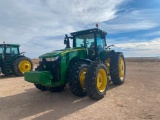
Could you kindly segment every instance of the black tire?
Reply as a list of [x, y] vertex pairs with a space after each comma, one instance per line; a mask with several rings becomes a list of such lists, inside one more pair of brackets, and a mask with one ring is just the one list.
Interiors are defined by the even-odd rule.
[[103, 62], [104, 65], [106, 66], [108, 74], [109, 82], [110, 83], [111, 82], [110, 69], [110, 57], [106, 57], [104, 61]]
[[35, 69], [35, 71], [40, 71], [40, 69], [38, 65]]
[[8, 76], [13, 75], [13, 73], [11, 69], [9, 72], [8, 68], [9, 70], [10, 68], [5, 67], [3, 71], [2, 70], [2, 74], [5, 74], [3, 75]]
[[50, 87], [47, 89], [51, 92], [59, 92], [63, 91], [65, 86], [59, 86], [57, 87]]
[[[113, 50], [108, 52], [104, 55], [103, 64], [104, 62], [104, 64], [107, 68], [109, 79], [109, 84], [111, 82], [110, 69], [110, 64], [111, 58], [115, 53], [115, 51]], [[103, 54], [100, 55], [103, 56]]]
[[[85, 80], [85, 89], [88, 96], [93, 99], [98, 100], [103, 98], [106, 93], [106, 91], [109, 79], [108, 81], [108, 74], [106, 66], [103, 63], [99, 62], [93, 62], [89, 67], [87, 70]], [[102, 90], [99, 89], [101, 88], [98, 88], [98, 83], [96, 82], [98, 82], [97, 79], [100, 80], [96, 77], [98, 77], [100, 73], [100, 71], [104, 71], [103, 72], [104, 75], [101, 74], [102, 77], [103, 75], [103, 79], [100, 84], [103, 86], [99, 86], [100, 87], [102, 87]]]
[[85, 63], [79, 63], [75, 64], [72, 64], [74, 65], [70, 68], [69, 73], [68, 81], [70, 88], [71, 91], [74, 95], [82, 97], [86, 95], [86, 94], [83, 87], [80, 82], [80, 76], [81, 72], [85, 69], [87, 69], [88, 65]]
[[[110, 73], [112, 82], [116, 85], [120, 85], [124, 83], [125, 79], [126, 69], [125, 59], [123, 55], [124, 54], [120, 52], [116, 52], [111, 58], [110, 67]], [[121, 61], [122, 61], [124, 62], [120, 64]]]
[[47, 91], [47, 88], [46, 87], [39, 84], [33, 84], [37, 87], [36, 88], [42, 91]]
[[[33, 64], [29, 58], [25, 57], [22, 57], [18, 58], [14, 61], [13, 65], [14, 69], [14, 71], [13, 71], [16, 76], [23, 76], [24, 74], [24, 72], [31, 71], [33, 68]], [[21, 71], [19, 67], [19, 66], [23, 61], [27, 61], [27, 65], [26, 63], [24, 68], [23, 69], [25, 70]], [[29, 69], [28, 67], [29, 64]]]
[[8, 64], [8, 66], [6, 63], [2, 63], [2, 69], [1, 67], [2, 72], [1, 70], [2, 74], [5, 74], [3, 75], [7, 76], [13, 75], [12, 65]]

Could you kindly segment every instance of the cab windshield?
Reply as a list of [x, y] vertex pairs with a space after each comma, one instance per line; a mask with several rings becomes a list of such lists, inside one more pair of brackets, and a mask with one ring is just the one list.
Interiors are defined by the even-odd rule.
[[82, 47], [89, 48], [94, 45], [95, 45], [94, 40], [94, 34], [93, 33], [91, 34], [79, 35], [75, 36], [75, 47]]
[[4, 49], [1, 45], [0, 47], [0, 54], [2, 54], [4, 50]]

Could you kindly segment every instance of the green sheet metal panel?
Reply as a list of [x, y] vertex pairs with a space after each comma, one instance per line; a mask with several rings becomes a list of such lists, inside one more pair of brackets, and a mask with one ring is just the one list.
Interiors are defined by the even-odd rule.
[[50, 86], [51, 85], [51, 81], [52, 77], [53, 77], [49, 71], [29, 71], [31, 72], [26, 72], [24, 75], [25, 82], [26, 81], [33, 83], [39, 84], [47, 86]]

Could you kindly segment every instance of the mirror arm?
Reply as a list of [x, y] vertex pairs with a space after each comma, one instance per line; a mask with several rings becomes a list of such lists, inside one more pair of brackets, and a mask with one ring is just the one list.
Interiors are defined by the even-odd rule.
[[110, 45], [105, 48], [107, 49], [111, 49], [109, 48], [114, 46], [115, 45]]
[[23, 54], [27, 52], [22, 52], [19, 54]]

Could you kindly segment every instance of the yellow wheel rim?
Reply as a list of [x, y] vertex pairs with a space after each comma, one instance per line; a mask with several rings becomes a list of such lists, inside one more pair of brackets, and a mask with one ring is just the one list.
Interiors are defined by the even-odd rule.
[[124, 78], [125, 73], [124, 68], [124, 60], [121, 56], [120, 58], [118, 66], [119, 68], [119, 76], [122, 81]]
[[19, 66], [19, 70], [23, 73], [31, 70], [31, 64], [28, 60], [24, 60], [20, 62]]
[[100, 92], [104, 92], [106, 88], [108, 81], [107, 83], [108, 79], [105, 69], [104, 71], [104, 69], [100, 69], [98, 73], [96, 81], [97, 81], [97, 87]]
[[84, 81], [87, 68], [83, 68], [85, 69], [81, 70], [79, 80], [80, 78], [80, 84], [83, 89], [84, 87]]

